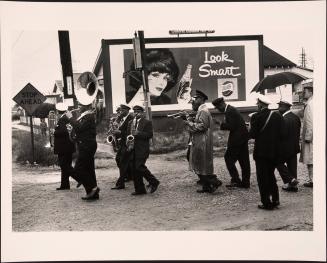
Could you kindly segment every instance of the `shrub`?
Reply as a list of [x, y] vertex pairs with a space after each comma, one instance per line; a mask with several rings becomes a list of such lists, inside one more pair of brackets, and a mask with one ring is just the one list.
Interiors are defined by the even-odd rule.
[[12, 116], [12, 121], [15, 121], [20, 120], [20, 115], [17, 113], [13, 113]]
[[[24, 162], [28, 161], [32, 164], [32, 155], [31, 136], [29, 132], [18, 130], [13, 130], [12, 135], [12, 148], [13, 160], [20, 162]], [[34, 150], [35, 160], [37, 164], [42, 165], [52, 165], [57, 164], [57, 156], [53, 152], [53, 148], [48, 148], [44, 146], [49, 142], [49, 137], [44, 137], [38, 134], [34, 134]]]
[[38, 118], [47, 118], [49, 114], [49, 111], [53, 110], [54, 112], [55, 108], [55, 105], [53, 104], [47, 103], [43, 103], [34, 111], [33, 115]]

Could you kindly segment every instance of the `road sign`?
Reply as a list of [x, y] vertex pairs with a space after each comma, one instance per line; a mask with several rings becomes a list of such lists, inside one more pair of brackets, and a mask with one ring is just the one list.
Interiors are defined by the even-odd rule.
[[32, 84], [28, 83], [13, 99], [17, 104], [24, 108], [26, 112], [30, 115], [32, 115], [35, 110], [46, 100], [46, 97], [35, 88]]

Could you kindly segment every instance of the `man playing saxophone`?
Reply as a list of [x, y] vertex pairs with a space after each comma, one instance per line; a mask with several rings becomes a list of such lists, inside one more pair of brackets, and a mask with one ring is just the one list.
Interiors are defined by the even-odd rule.
[[144, 109], [141, 105], [135, 105], [133, 108], [135, 118], [128, 123], [129, 138], [133, 138], [130, 140], [127, 139], [127, 146], [129, 149], [131, 158], [133, 179], [135, 190], [131, 195], [142, 195], [147, 193], [145, 187], [143, 180], [143, 176], [149, 183], [150, 189], [150, 194], [156, 191], [160, 183], [148, 169], [145, 164], [149, 156], [150, 150], [150, 140], [153, 136], [152, 122], [146, 119]]
[[129, 158], [130, 160], [130, 154], [127, 150], [126, 142], [128, 133], [128, 123], [133, 119], [133, 115], [129, 111], [130, 107], [122, 103], [119, 108], [120, 108], [120, 113], [119, 117], [121, 120], [118, 129], [114, 130], [113, 134], [118, 142], [119, 139], [119, 145], [116, 156], [116, 162], [119, 169], [119, 177], [114, 187], [110, 189], [116, 190], [120, 190], [125, 188], [125, 181], [131, 180], [131, 172], [130, 163]]

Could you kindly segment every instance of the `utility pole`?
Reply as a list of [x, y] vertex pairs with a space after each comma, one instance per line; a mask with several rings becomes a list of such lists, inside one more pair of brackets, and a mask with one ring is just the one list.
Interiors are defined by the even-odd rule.
[[306, 63], [307, 61], [305, 52], [303, 47], [302, 50], [302, 51], [300, 55], [300, 61], [301, 67], [306, 68]]
[[63, 84], [64, 100], [67, 105], [72, 107], [73, 106], [77, 106], [77, 104], [74, 93], [73, 74], [71, 55], [70, 44], [69, 35], [69, 31], [58, 31], [59, 42], [60, 54], [61, 63], [63, 76]]

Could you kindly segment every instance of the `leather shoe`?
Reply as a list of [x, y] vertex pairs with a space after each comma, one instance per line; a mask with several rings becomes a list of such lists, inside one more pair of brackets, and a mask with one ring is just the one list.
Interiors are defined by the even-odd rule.
[[81, 198], [84, 200], [95, 200], [99, 199], [99, 194], [100, 188], [98, 187], [94, 188], [93, 188], [89, 194], [86, 196]]
[[291, 186], [290, 184], [286, 184], [288, 185], [282, 186], [283, 191], [284, 190], [290, 192], [297, 192], [298, 190], [299, 189], [295, 186]]
[[154, 193], [157, 189], [160, 183], [158, 180], [157, 182], [151, 185], [150, 188], [150, 193]]
[[225, 186], [229, 188], [237, 187], [241, 187], [241, 184], [239, 183], [232, 182], [229, 184]]
[[131, 193], [131, 195], [143, 195], [147, 193], [145, 192], [135, 192]]
[[60, 188], [56, 188], [56, 190], [70, 190], [70, 187], [58, 187]]
[[313, 186], [313, 182], [307, 182], [303, 184], [303, 186], [312, 188]]
[[297, 186], [299, 182], [298, 181], [296, 178], [293, 178], [289, 184], [291, 186]]
[[196, 183], [196, 184], [201, 185], [203, 185], [203, 180], [198, 180]]
[[80, 182], [78, 182], [78, 185], [77, 183], [76, 188], [78, 188], [83, 184]]
[[272, 204], [267, 206], [263, 205], [264, 204], [259, 204], [258, 207], [260, 209], [269, 210], [273, 210], [274, 208]]
[[273, 201], [272, 204], [273, 207], [276, 208], [280, 205], [280, 202], [278, 201]]
[[195, 192], [199, 193], [209, 193], [209, 190], [205, 189], [200, 189]]
[[125, 189], [125, 186], [116, 186], [111, 188], [113, 190], [118, 190]]

